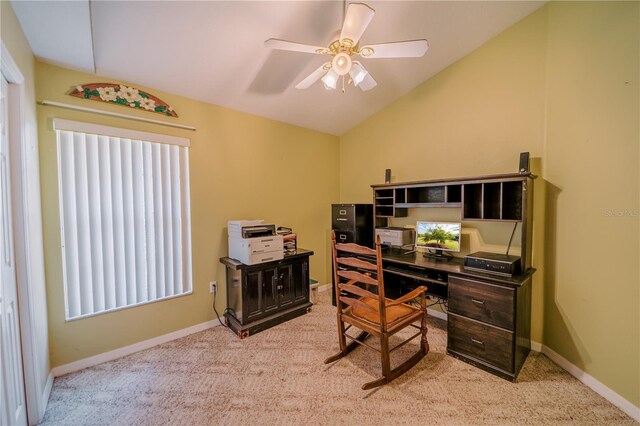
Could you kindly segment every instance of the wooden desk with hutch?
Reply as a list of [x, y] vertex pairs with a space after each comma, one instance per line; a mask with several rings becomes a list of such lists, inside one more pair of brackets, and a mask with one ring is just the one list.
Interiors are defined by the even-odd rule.
[[508, 380], [515, 380], [530, 350], [531, 282], [535, 269], [531, 268], [533, 174], [494, 175], [481, 177], [373, 185], [375, 227], [387, 227], [395, 217], [406, 217], [412, 208], [460, 208], [462, 221], [511, 222], [520, 227], [520, 262], [518, 275], [504, 276], [465, 269], [461, 257], [445, 261], [428, 258], [419, 253], [406, 254], [400, 249], [388, 249], [383, 255], [386, 288], [392, 297], [407, 293], [419, 285], [427, 285], [429, 294], [448, 301], [448, 354]]

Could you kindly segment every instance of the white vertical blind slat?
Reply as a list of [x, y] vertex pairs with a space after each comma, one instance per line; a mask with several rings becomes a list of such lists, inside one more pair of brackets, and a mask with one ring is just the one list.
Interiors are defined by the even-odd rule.
[[155, 300], [157, 296], [156, 277], [156, 259], [155, 228], [154, 205], [153, 168], [152, 144], [148, 142], [143, 142], [143, 167], [144, 173], [143, 175], [144, 187], [145, 221], [146, 243], [146, 265], [148, 296], [149, 300]]
[[142, 145], [142, 141], [136, 140], [132, 142], [132, 167], [134, 226], [135, 261], [136, 283], [136, 301], [140, 303], [148, 300], [147, 280], [146, 243], [145, 209], [144, 186], [144, 171]]
[[74, 150], [76, 154], [74, 158], [75, 162], [75, 179], [77, 222], [77, 230], [79, 262], [78, 263], [80, 284], [81, 288], [80, 296], [81, 300], [81, 310], [82, 314], [94, 312], [93, 299], [92, 272], [92, 261], [91, 257], [85, 255], [91, 252], [90, 233], [89, 206], [88, 202], [89, 194], [87, 171], [86, 139], [85, 134], [74, 133], [73, 140]]
[[120, 142], [122, 161], [122, 183], [123, 201], [124, 223], [125, 250], [126, 282], [127, 305], [137, 303], [136, 284], [136, 264], [135, 241], [135, 225], [134, 210], [132, 156], [132, 144], [130, 139], [121, 139]]
[[98, 136], [98, 151], [99, 173], [100, 199], [100, 213], [102, 221], [101, 225], [102, 235], [102, 244], [104, 279], [104, 292], [105, 310], [115, 309], [116, 305], [116, 273], [115, 266], [113, 213], [114, 211], [112, 197], [112, 179], [111, 175], [110, 148], [109, 138], [105, 136]]
[[164, 224], [162, 176], [162, 161], [161, 146], [158, 144], [154, 144], [152, 149], [153, 159], [153, 175], [154, 197], [154, 214], [156, 245], [156, 287], [158, 297], [165, 297], [165, 275]]
[[174, 272], [174, 295], [183, 292], [183, 288], [184, 278], [182, 274], [182, 229], [181, 218], [182, 214], [181, 203], [181, 187], [180, 164], [179, 147], [175, 146], [170, 146], [171, 176], [170, 182], [172, 187], [172, 217]]
[[166, 145], [161, 147], [161, 156], [162, 162], [161, 167], [163, 195], [164, 225], [164, 240], [165, 257], [164, 261], [165, 271], [165, 296], [174, 295], [174, 266], [172, 261], [174, 254], [173, 240], [172, 217], [173, 210], [172, 205], [173, 197], [172, 197], [171, 174], [170, 146]]
[[105, 310], [104, 269], [104, 259], [102, 238], [101, 197], [101, 193], [99, 173], [100, 173], [98, 139], [98, 135], [86, 135], [87, 167], [88, 207], [87, 213], [89, 214], [90, 238], [91, 272], [93, 288], [93, 312], [101, 312]]
[[61, 130], [57, 130], [58, 138], [59, 180], [66, 317], [72, 319], [190, 292], [192, 288], [188, 148], [150, 142]]
[[73, 132], [61, 131], [58, 135], [60, 193], [61, 213], [62, 241], [64, 264], [64, 285], [66, 294], [65, 301], [67, 317], [75, 317], [81, 315], [80, 283], [78, 265], [77, 229], [75, 191], [75, 176], [74, 161]]
[[183, 242], [182, 246], [183, 252], [184, 266], [183, 277], [184, 275], [183, 291], [188, 292], [192, 289], [191, 241], [190, 203], [189, 160], [189, 147], [180, 149], [181, 179], [182, 185], [181, 192], [183, 201], [182, 203], [183, 209], [182, 213], [183, 215], [182, 228]]
[[126, 272], [125, 249], [124, 222], [123, 192], [120, 144], [120, 138], [109, 138], [109, 142], [111, 165], [111, 179], [113, 210], [113, 230], [114, 252], [115, 281], [116, 299], [116, 307], [127, 306], [127, 296], [126, 285], [127, 279]]

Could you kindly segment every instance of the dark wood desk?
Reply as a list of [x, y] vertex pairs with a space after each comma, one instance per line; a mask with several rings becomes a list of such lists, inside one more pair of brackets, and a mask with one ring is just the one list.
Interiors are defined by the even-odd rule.
[[508, 277], [467, 270], [459, 258], [446, 262], [426, 258], [420, 253], [405, 255], [395, 249], [383, 254], [385, 289], [392, 298], [394, 292], [403, 294], [420, 285], [426, 285], [430, 294], [448, 302], [448, 353], [497, 375], [514, 381], [530, 349], [531, 276], [535, 272], [531, 267], [533, 196], [534, 175], [526, 172], [518, 173], [372, 185], [375, 227], [389, 227], [396, 218], [412, 215], [420, 217], [420, 208], [459, 208], [462, 222], [471, 221], [512, 223], [520, 229], [520, 270], [527, 271], [520, 276]]
[[446, 286], [448, 282], [447, 278], [449, 274], [475, 279], [486, 280], [506, 286], [513, 287], [519, 287], [526, 284], [536, 269], [531, 269], [523, 275], [513, 276], [504, 276], [488, 273], [484, 273], [467, 269], [463, 266], [463, 259], [455, 257], [448, 260], [439, 260], [425, 256], [419, 252], [415, 252], [408, 254], [403, 250], [390, 248], [383, 251], [383, 263], [385, 274], [385, 283], [389, 277], [390, 291], [394, 287], [401, 291], [405, 285], [397, 285], [398, 277], [418, 280], [420, 285], [426, 285], [430, 287], [428, 293], [448, 299], [448, 294], [437, 286]]
[[515, 380], [530, 350], [531, 277], [535, 270], [531, 268], [524, 275], [509, 277], [467, 270], [463, 265], [463, 258], [454, 258], [446, 261], [429, 258], [418, 252], [409, 254], [397, 249], [387, 249], [383, 254], [383, 267], [386, 293], [391, 297], [403, 295], [420, 285], [427, 285], [428, 294], [446, 300], [448, 308], [448, 342], [447, 351], [450, 355], [511, 381]]

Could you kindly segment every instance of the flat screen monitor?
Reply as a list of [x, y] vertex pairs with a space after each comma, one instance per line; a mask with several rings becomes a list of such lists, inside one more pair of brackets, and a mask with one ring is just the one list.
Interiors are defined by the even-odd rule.
[[443, 252], [460, 252], [461, 223], [435, 222], [428, 222], [418, 221], [416, 225], [416, 235], [415, 246], [416, 250], [424, 251], [426, 255], [443, 256]]

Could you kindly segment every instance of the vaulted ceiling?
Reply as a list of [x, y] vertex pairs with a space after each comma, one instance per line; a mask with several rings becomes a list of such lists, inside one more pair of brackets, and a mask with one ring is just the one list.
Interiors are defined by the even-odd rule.
[[36, 57], [44, 61], [97, 74], [96, 80], [117, 79], [336, 135], [342, 134], [487, 41], [544, 4], [540, 1], [365, 1], [377, 12], [361, 39], [361, 45], [424, 38], [429, 41], [429, 50], [422, 58], [384, 59], [364, 59], [360, 60], [378, 83], [375, 89], [365, 92], [348, 85], [344, 94], [340, 90], [326, 91], [320, 81], [305, 90], [294, 89], [295, 85], [327, 60], [321, 55], [271, 50], [263, 45], [268, 38], [277, 38], [326, 47], [342, 24], [345, 4], [339, 1], [218, 1], [201, 2], [181, 1], [13, 1], [13, 6]]

